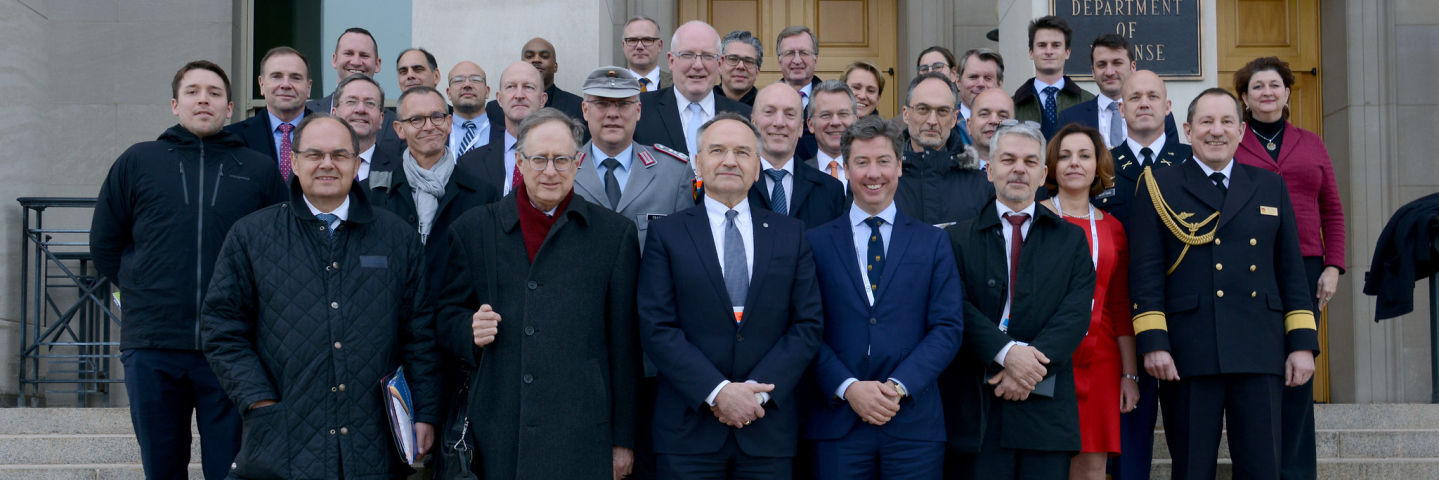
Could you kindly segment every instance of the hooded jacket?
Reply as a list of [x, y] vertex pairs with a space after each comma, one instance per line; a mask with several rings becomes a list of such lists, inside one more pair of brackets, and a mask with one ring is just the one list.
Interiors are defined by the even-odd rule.
[[98, 195], [90, 232], [91, 252], [98, 271], [120, 285], [124, 323], [121, 333], [121, 349], [150, 348], [200, 350], [199, 309], [221, 246], [232, 225], [244, 216], [287, 198], [286, 187], [272, 158], [247, 148], [237, 134], [222, 131], [201, 139], [177, 123], [154, 141], [132, 145], [114, 162]]
[[951, 134], [943, 148], [936, 150], [926, 148], [915, 152], [908, 129], [903, 135], [905, 148], [902, 169], [895, 200], [898, 211], [921, 222], [942, 227], [975, 217], [995, 193], [984, 171], [979, 169], [979, 158], [973, 146], [964, 145], [961, 138]]

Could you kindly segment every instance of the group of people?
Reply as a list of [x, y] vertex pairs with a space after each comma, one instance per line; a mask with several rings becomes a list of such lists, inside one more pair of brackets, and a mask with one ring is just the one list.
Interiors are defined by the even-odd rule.
[[530, 40], [491, 88], [484, 68], [462, 60], [441, 77], [436, 57], [421, 48], [406, 49], [395, 62], [402, 94], [387, 110], [376, 39], [361, 27], [344, 31], [331, 57], [339, 81], [330, 95], [310, 101], [309, 59], [293, 48], [274, 47], [260, 61], [264, 111], [232, 125], [231, 85], [222, 67], [204, 60], [189, 62], [174, 75], [172, 109], [180, 124], [122, 153], [100, 189], [90, 236], [96, 267], [123, 291], [122, 362], [145, 471], [150, 478], [184, 478], [189, 463], [191, 414], [200, 429], [205, 478], [403, 478], [413, 473], [393, 441], [380, 380], [401, 368], [411, 391], [416, 446], [435, 478], [589, 478], [1054, 479], [1149, 478], [1155, 419], [1162, 408], [1175, 478], [1214, 478], [1221, 430], [1227, 426], [1235, 478], [1314, 478], [1313, 371], [1319, 346], [1316, 322], [1344, 269], [1344, 224], [1332, 166], [1320, 138], [1286, 120], [1294, 73], [1278, 58], [1258, 58], [1234, 75], [1234, 91], [1207, 89], [1189, 104], [1180, 134], [1161, 77], [1137, 67], [1126, 39], [1102, 34], [1090, 46], [1097, 97], [1063, 74], [1073, 31], [1056, 16], [1031, 21], [1028, 34], [1036, 74], [1011, 96], [1003, 91], [1004, 59], [991, 49], [925, 49], [895, 120], [875, 113], [886, 83], [876, 66], [857, 61], [836, 81], [814, 77], [820, 41], [803, 25], [782, 30], [775, 45], [783, 80], [756, 86], [764, 48], [750, 31], [723, 35], [702, 21], [684, 23], [666, 41], [652, 19], [635, 16], [623, 28], [626, 65], [594, 68], [577, 96], [555, 87], [556, 51], [545, 39]]

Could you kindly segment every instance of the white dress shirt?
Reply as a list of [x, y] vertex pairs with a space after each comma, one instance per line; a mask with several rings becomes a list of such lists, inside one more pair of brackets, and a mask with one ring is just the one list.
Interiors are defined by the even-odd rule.
[[967, 121], [971, 116], [971, 112], [970, 108], [962, 103], [960, 103], [959, 107], [959, 111], [962, 118]]
[[[793, 190], [795, 171], [795, 163], [792, 157], [781, 169], [789, 173], [782, 178], [782, 187], [785, 193], [786, 205], [789, 211], [793, 211], [795, 206], [793, 204]], [[773, 192], [774, 185], [774, 181], [766, 171], [775, 168], [769, 161], [761, 157], [761, 161], [762, 167], [760, 172], [760, 176], [765, 183], [764, 192], [767, 197]]]
[[[513, 174], [516, 163], [515, 154], [515, 146], [518, 140], [507, 132], [504, 135], [505, 149], [503, 157], [505, 166], [504, 175], [504, 183], [502, 195], [507, 195], [513, 188]], [[521, 171], [522, 174], [528, 173]]]
[[657, 64], [648, 74], [641, 74], [631, 69], [630, 73], [635, 77], [637, 81], [641, 78], [649, 79], [649, 83], [646, 87], [646, 91], [654, 91], [660, 89], [661, 70]]
[[[1235, 161], [1232, 158], [1226, 165], [1226, 166], [1216, 172], [1224, 174], [1224, 178], [1223, 182], [1226, 189], [1229, 185], [1232, 178], [1232, 172]], [[1217, 171], [1196, 157], [1194, 159], [1203, 171], [1206, 177], [1211, 175]]]
[[1142, 148], [1150, 148], [1152, 156], [1150, 160], [1156, 162], [1160, 159], [1157, 157], [1168, 139], [1166, 133], [1161, 133], [1154, 142], [1148, 145], [1142, 145], [1137, 142], [1131, 137], [1126, 138], [1125, 144], [1130, 148], [1131, 152], [1135, 155], [1138, 162], [1142, 163], [1144, 158], [1141, 152]]
[[[1119, 103], [1103, 95], [1100, 95], [1096, 97], [1098, 112], [1098, 129], [1105, 142], [1108, 149], [1112, 149], [1118, 146], [1109, 144], [1110, 140], [1109, 135], [1111, 124], [1110, 113], [1107, 109], [1110, 104], [1115, 104]], [[1121, 124], [1121, 131], [1126, 138], [1128, 134], [1127, 123], [1121, 114], [1120, 120]]]
[[350, 202], [348, 194], [341, 205], [331, 212], [323, 212], [310, 202], [306, 196], [302, 195], [305, 203], [313, 215], [318, 215], [322, 213], [330, 213], [338, 216], [337, 220], [330, 222], [329, 227], [332, 231], [343, 222], [347, 220], [350, 206]]
[[358, 181], [363, 181], [367, 179], [371, 170], [372, 158], [376, 148], [374, 144], [370, 148], [359, 154], [361, 161], [361, 163], [358, 168], [356, 177]]
[[799, 93], [801, 93], [802, 101], [802, 109], [806, 109], [813, 94], [812, 92], [814, 84], [813, 81], [813, 76], [810, 82], [806, 83], [806, 85], [798, 90]]
[[[844, 166], [844, 160], [842, 155], [835, 157], [829, 157], [823, 150], [818, 150], [816, 158], [818, 167], [826, 174], [833, 176], [837, 175], [838, 180], [848, 189], [848, 183], [847, 172]], [[837, 170], [837, 173], [831, 170], [830, 161], [838, 162], [833, 170]]]
[[[690, 120], [689, 104], [695, 103], [684, 97], [678, 88], [672, 89], [677, 99], [678, 111], [681, 122], [682, 131], [688, 132]], [[712, 89], [709, 89], [705, 98], [698, 102], [702, 110], [699, 121], [701, 125], [716, 115], [715, 108], [715, 96]], [[691, 159], [695, 156], [694, 152], [690, 152]]]
[[[1017, 213], [996, 198], [997, 213], [1000, 217], [1001, 228], [1004, 239], [1006, 267], [1006, 272], [1011, 270], [1010, 260], [1011, 256], [1012, 226], [1003, 216], [1007, 213], [1015, 213], [1026, 214], [1030, 217], [1021, 225], [1021, 244], [1025, 240], [1034, 220], [1036, 204], [1032, 203]], [[995, 358], [996, 363], [1003, 365], [1008, 352], [1014, 345], [1027, 345], [1027, 343], [1011, 340], [999, 353]], [[1014, 292], [1008, 292], [1002, 312], [1001, 321], [1010, 317]]]
[[[706, 195], [703, 199], [709, 221], [719, 263], [723, 276], [725, 266], [724, 255], [724, 234], [726, 218], [726, 212], [731, 209], [718, 201]], [[753, 234], [754, 230], [750, 206], [748, 200], [742, 200], [733, 209], [738, 212], [735, 218], [735, 225], [742, 239], [746, 257], [747, 275], [752, 276], [754, 264], [754, 247]], [[718, 384], [706, 398], [706, 404], [713, 406], [716, 397], [722, 388], [732, 382], [726, 380]], [[761, 392], [758, 399], [761, 404], [767, 403], [770, 397], [767, 392]], [[751, 379], [745, 383], [757, 383]]]
[[[475, 125], [475, 133], [468, 148], [472, 150], [488, 144], [490, 135], [491, 123], [485, 112], [481, 111], [475, 119], [466, 119], [458, 114], [452, 115], [452, 127], [449, 140], [449, 147], [451, 151], [456, 152], [466, 151], [465, 146], [461, 144], [466, 134], [464, 123], [473, 121]], [[455, 156], [457, 162], [459, 155]]]

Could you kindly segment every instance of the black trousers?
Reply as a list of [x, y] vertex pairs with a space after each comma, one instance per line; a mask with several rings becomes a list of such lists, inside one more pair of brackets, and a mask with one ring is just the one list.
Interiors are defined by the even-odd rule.
[[1160, 382], [1164, 391], [1165, 427], [1173, 463], [1172, 479], [1215, 479], [1218, 448], [1222, 431], [1227, 425], [1234, 480], [1279, 478], [1280, 406], [1284, 379], [1277, 375], [1251, 374], [1222, 374], [1184, 377], [1179, 382]]
[[653, 451], [653, 419], [654, 405], [657, 388], [657, 376], [644, 376], [640, 382], [640, 392], [636, 436], [636, 447], [634, 453], [634, 463], [631, 475], [626, 479], [633, 480], [656, 480], [657, 476], [656, 467], [656, 457]]
[[[1304, 385], [1283, 388], [1281, 412], [1281, 480], [1313, 480], [1317, 478], [1317, 464], [1316, 451], [1313, 378]], [[1317, 299], [1317, 282], [1325, 267], [1322, 257], [1304, 257], [1304, 262], [1311, 292], [1310, 298], [1316, 301], [1314, 312], [1316, 319], [1320, 316]]]
[[[1013, 449], [1000, 446], [1000, 438], [1003, 431], [1001, 401], [996, 398], [991, 400], [979, 454], [946, 454], [943, 476], [946, 480], [970, 479], [983, 480], [1064, 480], [1069, 478], [1072, 457], [1076, 452], [1063, 452]], [[985, 388], [985, 394], [992, 395], [993, 388]]]
[[237, 409], [225, 393], [202, 352], [198, 351], [136, 348], [124, 350], [121, 357], [134, 429], [141, 449], [142, 464], [147, 478], [152, 480], [187, 479], [192, 440], [190, 422], [193, 412], [200, 433], [203, 472], [207, 480], [226, 479], [241, 443], [241, 418]]
[[793, 479], [792, 457], [759, 457], [748, 455], [738, 445], [732, 430], [726, 441], [719, 451], [713, 453], [689, 455], [661, 454], [656, 455], [657, 467], [657, 477], [662, 480], [787, 480]]

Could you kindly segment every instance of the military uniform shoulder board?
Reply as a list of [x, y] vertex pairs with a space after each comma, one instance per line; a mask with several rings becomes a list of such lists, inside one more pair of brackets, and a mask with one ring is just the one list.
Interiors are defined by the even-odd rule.
[[580, 152], [576, 158], [576, 166], [582, 166], [587, 156], [587, 152]]
[[640, 150], [638, 155], [641, 161], [646, 168], [653, 167], [656, 163], [656, 162], [652, 155], [646, 150]]
[[389, 171], [377, 171], [375, 172], [371, 172], [368, 178], [371, 190], [372, 189], [380, 188], [387, 189], [391, 186], [393, 172]]
[[689, 157], [683, 153], [677, 151], [661, 144], [653, 144], [653, 149], [671, 156], [685, 163], [688, 163]]

